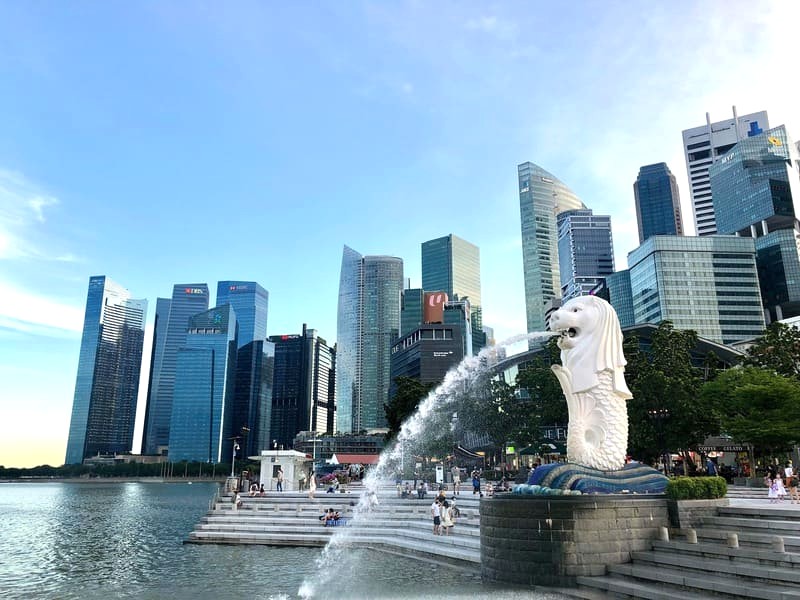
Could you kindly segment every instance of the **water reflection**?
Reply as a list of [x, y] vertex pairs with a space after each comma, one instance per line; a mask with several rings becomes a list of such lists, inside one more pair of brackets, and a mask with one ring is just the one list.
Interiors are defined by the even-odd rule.
[[[251, 599], [293, 599], [302, 581], [314, 573], [320, 549], [253, 546], [225, 546], [183, 545], [183, 540], [204, 515], [216, 488], [214, 484], [104, 483], [34, 483], [28, 484], [0, 484], [0, 592], [3, 598], [72, 599], [218, 599], [242, 596]], [[539, 597], [527, 591], [519, 593], [481, 586], [478, 575], [368, 550], [355, 550], [348, 567], [332, 565], [337, 571], [321, 598], [498, 598], [502, 599]]]

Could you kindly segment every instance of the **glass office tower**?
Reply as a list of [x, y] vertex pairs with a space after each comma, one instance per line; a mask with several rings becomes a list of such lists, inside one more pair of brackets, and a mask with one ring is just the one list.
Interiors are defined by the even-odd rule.
[[173, 288], [163, 346], [155, 355], [155, 361], [152, 367], [152, 388], [149, 392], [149, 404], [147, 408], [148, 419], [147, 426], [143, 433], [143, 454], [162, 454], [167, 451], [170, 435], [170, 426], [175, 379], [175, 374], [178, 350], [185, 345], [190, 318], [209, 309], [209, 293], [207, 283], [191, 283], [189, 284], [176, 284]]
[[557, 215], [559, 268], [561, 285], [560, 290], [563, 302], [577, 296], [588, 294], [606, 276], [614, 272], [613, 246], [610, 216], [594, 215], [590, 209], [566, 211]]
[[[154, 378], [157, 372], [156, 365], [160, 363], [163, 359], [167, 328], [171, 303], [171, 299], [167, 298], [157, 298], [151, 352], [150, 369], [149, 374], [143, 431], [148, 432], [151, 417], [150, 413], [152, 405], [152, 395], [155, 391]], [[143, 436], [140, 448], [141, 454], [146, 454], [145, 449], [145, 440]]]
[[171, 461], [182, 461], [227, 462], [232, 453], [232, 419], [237, 355], [236, 316], [232, 307], [226, 304], [196, 315], [189, 320], [184, 346], [177, 351], [173, 399], [169, 432], [169, 456]]
[[800, 225], [795, 204], [800, 197], [800, 179], [797, 172], [795, 148], [783, 125], [741, 141], [728, 151], [709, 171], [718, 231], [722, 233], [754, 238], [764, 309], [769, 321], [782, 319], [800, 315], [800, 258], [798, 251]]
[[241, 436], [241, 444], [246, 456], [258, 455], [263, 450], [271, 448], [271, 414], [272, 408], [275, 347], [272, 342], [262, 341], [253, 341], [240, 347], [237, 354], [237, 365], [233, 424], [232, 429], [233, 435]]
[[268, 303], [268, 291], [256, 282], [242, 281], [219, 281], [217, 287], [216, 305], [220, 306], [226, 304], [231, 304], [236, 314], [239, 327], [239, 344], [240, 348], [255, 340], [262, 341], [266, 339], [267, 335]]
[[80, 464], [85, 458], [99, 454], [115, 454], [132, 450], [147, 303], [146, 300], [132, 300], [128, 291], [105, 276], [92, 276], [89, 283], [76, 382], [66, 453], [65, 464]]
[[446, 291], [450, 300], [461, 300], [468, 298], [473, 310], [481, 306], [480, 252], [478, 247], [450, 233], [449, 235], [422, 243], [421, 261], [422, 273], [422, 289], [429, 291]]
[[706, 124], [682, 131], [691, 199], [696, 229], [698, 236], [713, 235], [719, 231], [717, 227], [709, 172], [712, 165], [718, 163], [725, 154], [736, 144], [742, 140], [760, 134], [769, 127], [768, 116], [766, 111], [739, 116], [733, 106], [733, 118], [712, 123], [708, 112], [706, 115]]
[[400, 319], [400, 300], [403, 278], [403, 264], [400, 258], [385, 256], [362, 256], [345, 245], [341, 267], [337, 324], [336, 388], [337, 392], [337, 430], [343, 432], [357, 432], [363, 429], [385, 427], [386, 421], [383, 407], [389, 397], [391, 344], [399, 337]]
[[634, 187], [634, 193], [640, 244], [649, 237], [653, 235], [683, 235], [682, 217], [679, 192], [676, 179], [664, 162], [640, 167]]
[[537, 165], [528, 162], [518, 165], [518, 179], [521, 223], [521, 231], [527, 326], [528, 332], [543, 331], [546, 325], [546, 306], [554, 299], [560, 297], [560, 278], [558, 254], [558, 230], [555, 215], [565, 211], [586, 208], [574, 192], [554, 176]]
[[702, 337], [725, 344], [756, 337], [762, 334], [765, 327], [756, 264], [755, 245], [753, 239], [718, 235], [702, 237], [652, 236], [628, 255], [631, 291], [636, 324], [656, 323], [669, 319], [677, 329], [692, 329]]
[[270, 340], [275, 344], [275, 365], [274, 388], [272, 407], [272, 439], [280, 447], [291, 448], [295, 437], [300, 431], [314, 431], [325, 434], [328, 424], [329, 387], [332, 383], [333, 355], [332, 350], [324, 339], [318, 336], [316, 330], [307, 328], [305, 323], [301, 334], [271, 336]]

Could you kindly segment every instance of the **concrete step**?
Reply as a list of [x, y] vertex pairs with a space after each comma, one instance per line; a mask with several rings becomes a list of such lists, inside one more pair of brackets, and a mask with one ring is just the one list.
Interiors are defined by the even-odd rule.
[[672, 592], [698, 594], [702, 597], [715, 596], [724, 596], [728, 598], [758, 598], [766, 600], [774, 600], [778, 598], [785, 600], [800, 598], [800, 587], [794, 586], [790, 588], [767, 581], [755, 581], [733, 577], [728, 574], [721, 574], [713, 568], [721, 561], [709, 561], [706, 567], [691, 571], [685, 569], [685, 564], [681, 565], [666, 564], [655, 561], [651, 564], [644, 563], [637, 557], [632, 564], [615, 565], [609, 568], [609, 574], [618, 578], [624, 577], [626, 581], [633, 580], [644, 586], [661, 587], [663, 592], [666, 586], [675, 587]]
[[[322, 526], [322, 523], [316, 515], [312, 517], [274, 514], [270, 515], [260, 515], [256, 514], [244, 515], [238, 513], [229, 515], [221, 514], [210, 514], [202, 518], [199, 525], [237, 524], [263, 527], [267, 528], [279, 526], [312, 527]], [[360, 525], [365, 526], [370, 524], [377, 527], [394, 527], [428, 531], [432, 529], [432, 522], [429, 516], [415, 519], [401, 518], [392, 518], [386, 515], [376, 515], [368, 519], [360, 519]], [[479, 537], [480, 533], [478, 523], [466, 523], [458, 519], [453, 529], [463, 535]], [[344, 519], [348, 522], [352, 519], [352, 515], [343, 515]]]
[[608, 576], [596, 577], [579, 576], [576, 581], [577, 585], [581, 588], [605, 592], [616, 598], [638, 598], [650, 600], [695, 600], [709, 598], [707, 594], [686, 590], [676, 589], [670, 586], [645, 583], [632, 579], [626, 579]]
[[726, 549], [732, 551], [726, 554], [720, 546], [705, 544], [691, 552], [686, 547], [695, 545], [671, 542], [659, 544], [654, 551], [630, 553], [634, 564], [645, 566], [657, 573], [667, 567], [679, 568], [684, 576], [702, 579], [699, 575], [703, 573], [714, 573], [734, 583], [734, 587], [743, 585], [737, 578], [746, 578], [749, 584], [757, 582], [792, 585], [800, 592], [800, 586], [797, 582], [800, 564], [800, 556], [793, 554], [787, 554], [747, 549]]
[[[800, 552], [800, 535], [781, 535], [774, 533], [761, 533], [740, 531], [735, 533], [737, 533], [740, 545], [744, 547], [763, 548], [770, 548], [776, 535], [783, 538], [785, 548], [787, 552]], [[708, 543], [727, 544], [727, 536], [733, 531], [718, 529], [702, 528], [695, 529], [698, 540]], [[685, 532], [678, 532], [671, 534], [676, 541], [685, 541]]]
[[762, 520], [776, 520], [794, 522], [800, 529], [800, 506], [791, 504], [791, 502], [785, 501], [778, 504], [772, 504], [766, 503], [762, 506], [735, 506], [719, 507], [718, 511], [718, 515], [724, 517], [729, 517], [750, 518]]
[[792, 520], [785, 520], [777, 518], [772, 519], [749, 516], [730, 515], [730, 516], [709, 516], [701, 518], [701, 523], [703, 528], [721, 529], [731, 531], [738, 531], [766, 533], [770, 533], [774, 535], [780, 535], [784, 534], [795, 535], [800, 534], [800, 522]]

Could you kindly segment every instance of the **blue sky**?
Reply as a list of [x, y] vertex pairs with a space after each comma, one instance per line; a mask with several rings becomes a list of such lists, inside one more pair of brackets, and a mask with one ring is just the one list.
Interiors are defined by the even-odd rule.
[[637, 243], [632, 184], [641, 165], [665, 161], [679, 180], [686, 222], [691, 222], [680, 130], [704, 123], [706, 110], [717, 121], [728, 117], [734, 103], [741, 114], [768, 109], [771, 125], [786, 124], [794, 139], [800, 137], [794, 58], [800, 4], [792, 2], [579, 2], [575, 3], [493, 2], [0, 2], [0, 465], [17, 466], [63, 463], [88, 278], [103, 273], [150, 302], [148, 321], [152, 322], [156, 297], [169, 297], [173, 283], [257, 280], [270, 291], [268, 334], [298, 332], [304, 322], [334, 342], [339, 267], [344, 243], [364, 254], [400, 255], [413, 285], [420, 284], [420, 243], [452, 232], [481, 248], [484, 321], [502, 338], [525, 331], [516, 165], [530, 159], [563, 180], [598, 214], [611, 214], [618, 269]]

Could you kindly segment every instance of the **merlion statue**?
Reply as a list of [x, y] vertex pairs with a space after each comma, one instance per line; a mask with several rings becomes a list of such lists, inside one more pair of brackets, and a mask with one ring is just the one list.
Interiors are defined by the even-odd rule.
[[550, 316], [550, 329], [561, 333], [558, 343], [561, 353], [562, 365], [553, 365], [552, 369], [560, 383], [567, 402], [569, 418], [567, 442], [567, 458], [571, 462], [601, 470], [614, 470], [624, 467], [628, 440], [628, 423], [626, 401], [632, 397], [624, 378], [625, 359], [622, 348], [622, 334], [616, 313], [606, 301], [594, 296], [582, 296], [571, 299]]
[[621, 328], [615, 311], [606, 301], [594, 296], [581, 296], [570, 300], [550, 316], [550, 330], [561, 333], [558, 341], [562, 363], [551, 367], [559, 381], [568, 405], [567, 462], [542, 465], [532, 472], [527, 483], [515, 486], [514, 493], [548, 495], [594, 493], [664, 493], [668, 479], [654, 468], [635, 462], [626, 463], [628, 432], [627, 400], [633, 398], [624, 378], [625, 359], [623, 355]]

